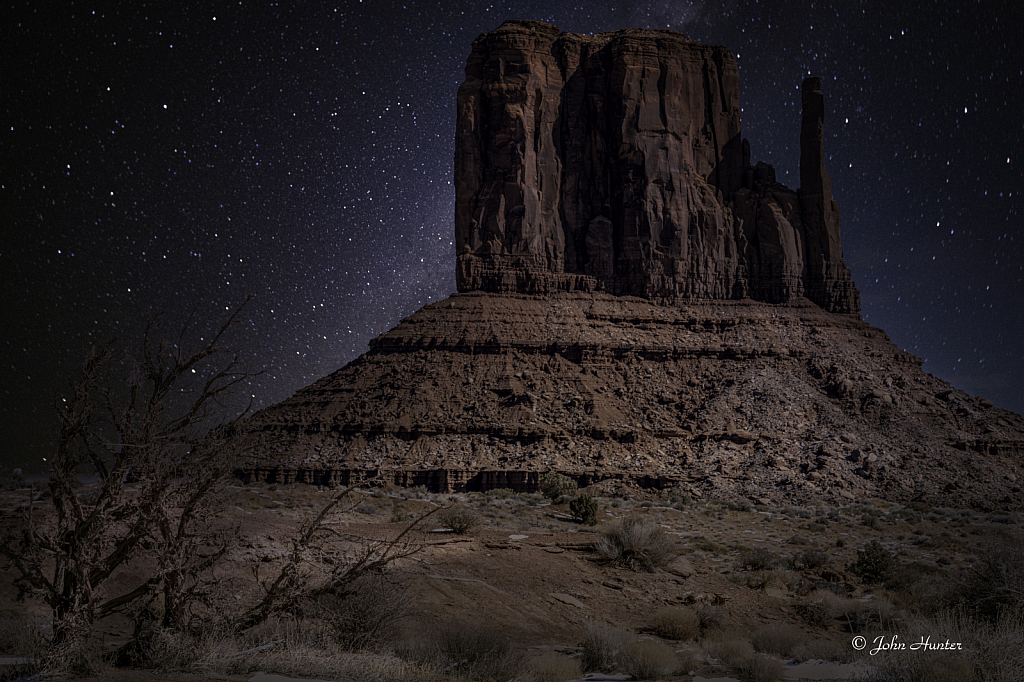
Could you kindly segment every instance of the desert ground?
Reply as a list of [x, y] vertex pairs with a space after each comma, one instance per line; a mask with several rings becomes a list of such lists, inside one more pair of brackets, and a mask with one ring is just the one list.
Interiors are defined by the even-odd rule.
[[[494, 492], [438, 495], [421, 489], [370, 488], [353, 491], [326, 524], [341, 535], [352, 556], [371, 544], [395, 538], [421, 514], [438, 509], [405, 536], [413, 553], [390, 564], [385, 574], [364, 579], [347, 602], [323, 603], [278, 616], [240, 636], [213, 627], [260, 598], [260, 583], [287, 559], [292, 539], [335, 492], [309, 485], [244, 485], [237, 481], [225, 488], [209, 528], [229, 541], [229, 551], [208, 577], [213, 587], [204, 617], [210, 627], [150, 639], [153, 656], [145, 668], [117, 668], [102, 658], [127, 642], [134, 632], [129, 612], [97, 622], [94, 634], [95, 662], [91, 669], [63, 670], [43, 662], [50, 612], [39, 600], [15, 601], [14, 571], [5, 570], [0, 587], [0, 679], [191, 680], [520, 680], [777, 680], [823, 679], [1022, 680], [1021, 613], [986, 618], [969, 613], [979, 579], [994, 556], [1007, 568], [1021, 568], [1022, 514], [951, 509], [867, 499], [844, 505], [771, 506], [691, 499], [682, 491], [597, 496], [597, 524], [581, 524], [570, 512], [568, 495], [552, 501], [539, 493]], [[602, 539], [627, 527], [653, 529], [662, 549], [651, 564], [595, 549]], [[39, 488], [0, 491], [0, 520], [6, 533], [21, 525], [31, 497], [36, 523], [45, 523], [48, 507]], [[877, 543], [893, 562], [884, 576], [872, 574], [859, 559]], [[130, 588], [147, 561], [115, 577], [111, 590]], [[909, 646], [923, 639], [960, 645], [952, 650]], [[362, 627], [342, 618], [353, 602], [359, 605]], [[893, 641], [907, 644], [907, 650], [870, 651]], [[379, 628], [365, 625], [367, 613], [383, 621]]]

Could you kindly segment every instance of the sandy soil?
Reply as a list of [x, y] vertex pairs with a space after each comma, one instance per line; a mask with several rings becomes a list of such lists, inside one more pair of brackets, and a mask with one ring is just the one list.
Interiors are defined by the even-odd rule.
[[[563, 519], [568, 505], [551, 505], [537, 495], [440, 495], [384, 490], [360, 493], [353, 508], [334, 517], [333, 528], [371, 540], [395, 537], [413, 516], [435, 505], [459, 505], [476, 511], [483, 524], [469, 535], [456, 535], [429, 521], [414, 537], [423, 551], [396, 564], [393, 576], [407, 587], [411, 602], [405, 636], [420, 636], [451, 622], [498, 628], [520, 649], [532, 652], [551, 650], [576, 653], [585, 623], [599, 620], [653, 637], [652, 615], [665, 606], [706, 606], [717, 611], [722, 628], [747, 638], [768, 624], [789, 623], [801, 629], [809, 640], [830, 640], [848, 646], [851, 636], [838, 620], [827, 627], [811, 627], [799, 616], [800, 596], [816, 586], [832, 586], [856, 599], [885, 598], [880, 589], [870, 589], [844, 569], [868, 541], [877, 539], [906, 562], [940, 576], [972, 559], [985, 536], [1019, 526], [1021, 520], [1000, 515], [942, 509], [912, 509], [875, 500], [845, 507], [756, 507], [737, 510], [706, 502], [669, 508], [663, 500], [600, 499], [599, 525], [592, 529]], [[278, 565], [300, 523], [327, 501], [331, 492], [295, 483], [287, 486], [232, 486], [215, 523], [236, 537], [222, 570], [222, 609], [241, 608], [257, 597], [251, 567]], [[600, 532], [617, 518], [629, 515], [650, 516], [672, 539], [683, 560], [668, 570], [637, 572], [600, 563], [590, 546]], [[38, 603], [15, 604], [11, 571], [0, 580], [0, 612], [44, 621], [47, 613]], [[755, 572], [742, 569], [741, 557], [758, 549], [769, 551], [790, 567], [776, 569], [774, 581], [754, 580]], [[134, 671], [109, 671], [106, 680], [248, 680], [257, 670], [247, 675], [202, 676]], [[16, 527], [27, 503], [28, 491], [0, 491], [0, 520], [5, 528]], [[109, 619], [98, 626], [108, 648], [123, 642], [129, 633], [127, 620]], [[811, 547], [829, 555], [828, 567], [811, 571], [792, 561]], [[116, 577], [116, 588], [130, 587], [138, 572], [126, 570]], [[806, 679], [828, 679], [805, 665], [786, 674], [807, 670]], [[672, 643], [675, 647], [700, 653], [698, 645]], [[36, 501], [37, 514], [46, 508]]]

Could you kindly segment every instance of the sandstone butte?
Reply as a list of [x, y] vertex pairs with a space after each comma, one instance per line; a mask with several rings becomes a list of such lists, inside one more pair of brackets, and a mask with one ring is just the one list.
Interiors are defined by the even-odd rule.
[[803, 81], [799, 190], [779, 185], [771, 165], [750, 163], [749, 145], [741, 138], [738, 69], [732, 52], [665, 30], [624, 30], [592, 36], [569, 34], [543, 22], [512, 21], [474, 41], [458, 96], [455, 167], [456, 294], [423, 308], [371, 342], [369, 352], [285, 400], [229, 428], [253, 446], [240, 471], [247, 479], [338, 486], [384, 471], [388, 485], [424, 485], [433, 491], [536, 490], [543, 472], [558, 471], [603, 494], [631, 488], [677, 489], [702, 498], [844, 502], [870, 497], [989, 509], [1022, 509], [1024, 418], [954, 388], [922, 370], [920, 359], [902, 350], [859, 316], [859, 296], [841, 252], [839, 214], [824, 161], [824, 105], [819, 77]]

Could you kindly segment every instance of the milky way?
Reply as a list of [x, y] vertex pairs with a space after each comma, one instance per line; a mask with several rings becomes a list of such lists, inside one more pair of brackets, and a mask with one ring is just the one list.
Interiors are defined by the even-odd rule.
[[734, 50], [740, 69], [743, 130], [756, 161], [771, 162], [784, 185], [798, 186], [799, 86], [806, 74], [821, 75], [826, 99], [826, 157], [841, 215], [845, 259], [862, 294], [863, 317], [924, 361], [925, 370], [1009, 409], [1024, 413], [1024, 320], [1024, 239], [1020, 228], [1024, 119], [1024, 23], [1016, 2], [665, 2], [645, 4], [520, 2], [508, 4], [365, 1], [339, 3], [122, 3], [114, 10], [76, 3], [19, 3], [0, 15], [4, 84], [0, 169], [3, 226], [0, 263], [3, 279], [3, 464], [39, 467], [54, 438], [53, 395], [72, 377], [87, 345], [117, 337], [130, 344], [152, 311], [198, 308], [210, 323], [252, 291], [256, 296], [234, 341], [259, 376], [248, 388], [258, 407], [272, 404], [360, 355], [372, 339], [421, 306], [454, 292], [452, 159], [456, 92], [473, 38], [511, 18], [544, 19], [568, 31], [587, 33], [630, 27], [667, 28]]

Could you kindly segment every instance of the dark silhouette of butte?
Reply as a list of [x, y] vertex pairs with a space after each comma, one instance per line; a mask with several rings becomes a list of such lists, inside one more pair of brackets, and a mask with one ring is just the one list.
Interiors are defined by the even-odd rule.
[[665, 30], [625, 30], [593, 36], [568, 34], [546, 23], [514, 20], [475, 40], [458, 97], [455, 168], [456, 295], [426, 306], [371, 342], [367, 354], [233, 428], [258, 444], [241, 471], [249, 479], [339, 485], [385, 470], [387, 483], [449, 492], [500, 487], [534, 491], [543, 472], [558, 471], [606, 493], [621, 487], [678, 488], [700, 497], [778, 502], [813, 498], [837, 503], [871, 496], [992, 509], [1020, 509], [1024, 419], [922, 372], [920, 359], [898, 348], [859, 317], [859, 295], [842, 256], [838, 210], [824, 162], [824, 106], [819, 77], [804, 80], [799, 190], [779, 185], [770, 164], [751, 165], [749, 145], [741, 138], [738, 71], [732, 52]]

